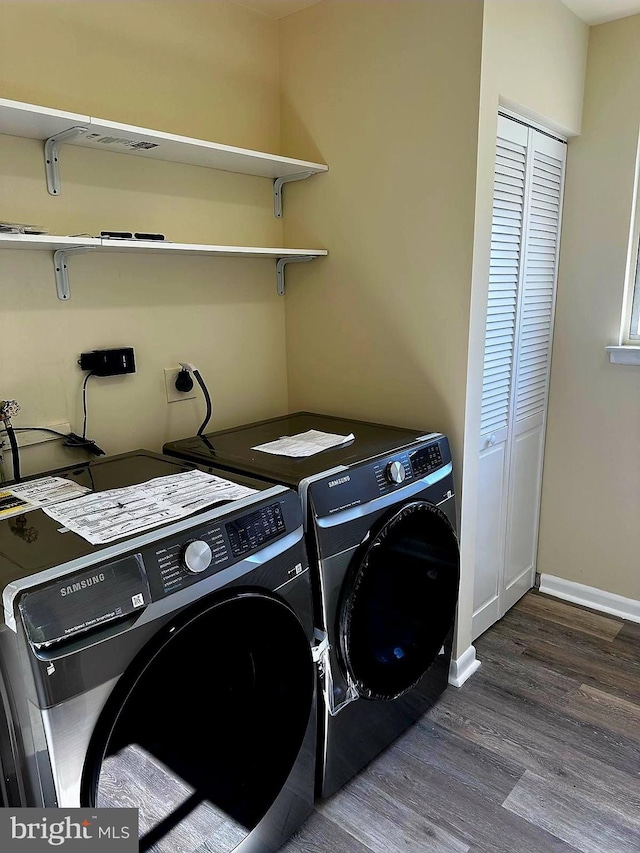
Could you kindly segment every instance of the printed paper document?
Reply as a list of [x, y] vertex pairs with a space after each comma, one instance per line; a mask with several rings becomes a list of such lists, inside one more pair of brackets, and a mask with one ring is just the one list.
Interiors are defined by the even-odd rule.
[[91, 490], [74, 482], [60, 477], [49, 476], [14, 485], [0, 491], [0, 518], [8, 517], [80, 496]]
[[276, 455], [295, 457], [308, 457], [328, 449], [346, 444], [355, 438], [354, 434], [344, 435], [325, 433], [314, 429], [292, 436], [286, 436], [274, 441], [253, 447], [252, 449]]
[[179, 474], [156, 478], [139, 485], [93, 493], [61, 505], [43, 509], [47, 514], [66, 528], [78, 534], [93, 545], [103, 544], [159, 525], [180, 519], [204, 507], [221, 502], [240, 499], [257, 491], [201, 471], [194, 470]]

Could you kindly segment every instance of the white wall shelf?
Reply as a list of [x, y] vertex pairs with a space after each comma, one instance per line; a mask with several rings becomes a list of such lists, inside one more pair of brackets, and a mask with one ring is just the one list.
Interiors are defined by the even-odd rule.
[[127, 252], [131, 251], [148, 254], [186, 254], [198, 256], [208, 256], [212, 255], [228, 257], [263, 258], [279, 259], [284, 258], [294, 258], [309, 255], [315, 257], [327, 255], [327, 251], [318, 249], [298, 249], [266, 247], [253, 247], [179, 243], [163, 241], [123, 240], [104, 239], [100, 241], [100, 251], [113, 252]]
[[0, 133], [43, 140], [45, 144], [45, 167], [49, 192], [57, 196], [61, 191], [58, 170], [58, 150], [61, 143], [214, 169], [270, 178], [274, 180], [274, 205], [276, 216], [282, 216], [282, 187], [285, 182], [307, 178], [328, 171], [327, 165], [212, 142], [115, 122], [85, 115], [66, 112], [11, 100], [0, 99]]
[[0, 233], [0, 248], [13, 249], [55, 251], [62, 249], [68, 249], [80, 247], [91, 248], [99, 248], [102, 242], [100, 238], [80, 237], [69, 237], [46, 235], [29, 235]]
[[69, 255], [92, 251], [116, 253], [136, 252], [134, 253], [197, 256], [208, 256], [271, 259], [276, 261], [276, 271], [278, 294], [283, 295], [285, 291], [284, 268], [290, 262], [306, 262], [329, 254], [325, 249], [300, 249], [265, 247], [252, 247], [181, 243], [162, 241], [119, 240], [84, 237], [72, 237], [41, 235], [0, 234], [0, 248], [9, 249], [52, 251], [58, 298], [66, 302], [70, 297], [67, 263]]
[[0, 99], [0, 133], [10, 135], [43, 140], [76, 126], [90, 126], [91, 116], [72, 113], [5, 99]]

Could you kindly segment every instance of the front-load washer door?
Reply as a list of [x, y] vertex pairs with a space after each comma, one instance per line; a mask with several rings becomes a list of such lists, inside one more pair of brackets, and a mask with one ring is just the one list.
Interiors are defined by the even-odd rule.
[[370, 700], [388, 700], [397, 698], [417, 684], [438, 656], [453, 625], [459, 585], [459, 551], [456, 535], [446, 515], [434, 505], [424, 501], [415, 501], [401, 507], [385, 518], [378, 529], [369, 536], [354, 556], [343, 587], [337, 627], [343, 664], [359, 695]]
[[294, 612], [278, 598], [255, 592], [246, 592], [183, 613], [180, 619], [167, 623], [123, 675], [96, 728], [83, 777], [83, 803], [100, 807], [138, 807], [140, 816], [140, 851], [194, 851], [207, 841], [209, 850], [229, 851], [245, 840], [277, 800], [298, 758], [313, 707], [314, 671], [308, 637]]

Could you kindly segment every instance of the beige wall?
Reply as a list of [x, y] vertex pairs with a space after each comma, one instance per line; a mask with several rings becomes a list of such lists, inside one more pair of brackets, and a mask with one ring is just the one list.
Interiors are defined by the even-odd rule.
[[290, 152], [329, 163], [329, 175], [307, 184], [293, 201], [287, 201], [285, 237], [294, 244], [307, 241], [330, 247], [328, 260], [306, 267], [287, 295], [287, 344], [290, 406], [446, 432], [450, 435], [459, 476], [462, 448], [470, 297], [483, 4], [477, 0], [357, 2], [327, 0], [280, 22], [283, 147]]
[[637, 93], [640, 87], [640, 15], [597, 27], [591, 29], [582, 136], [571, 143], [568, 162], [546, 454], [538, 567], [539, 571], [635, 599], [640, 599], [640, 368], [610, 365], [603, 347], [618, 343], [625, 279], [640, 112]]
[[329, 259], [305, 269], [287, 296], [287, 336], [291, 408], [303, 407], [396, 423], [450, 431], [457, 446], [461, 440], [469, 297], [476, 134], [480, 60], [481, 4], [476, 2], [350, 2], [327, 0], [280, 22], [283, 147], [330, 163], [329, 175], [309, 183], [288, 206], [284, 225], [287, 241], [309, 240], [330, 247]]
[[[165, 440], [194, 433], [203, 416], [202, 400], [166, 405], [163, 368], [184, 360], [197, 363], [209, 384], [214, 401], [214, 428], [287, 411], [287, 382], [285, 360], [284, 301], [276, 296], [274, 263], [270, 261], [119, 255], [88, 255], [70, 259], [72, 301], [63, 304], [56, 298], [50, 255], [38, 252], [3, 251], [0, 256], [2, 339], [0, 398], [18, 398], [24, 409], [16, 424], [68, 422], [79, 432], [81, 372], [75, 363], [81, 350], [117, 345], [134, 345], [138, 363], [137, 375], [89, 382], [89, 434], [110, 453], [142, 446], [159, 449]], [[181, 0], [40, 2], [0, 0], [0, 94], [5, 97], [264, 150], [278, 150], [280, 137], [277, 23], [233, 3]], [[58, 234], [96, 233], [103, 228], [159, 230], [178, 241], [265, 246], [282, 244], [281, 223], [273, 217], [270, 180], [67, 147], [62, 149], [62, 196], [54, 198], [46, 192], [40, 143], [0, 135], [0, 218], [37, 223]], [[24, 470], [41, 469], [79, 456], [51, 444], [23, 451]]]
[[473, 290], [469, 336], [469, 359], [466, 409], [462, 521], [462, 555], [463, 577], [468, 580], [461, 590], [458, 644], [463, 650], [470, 643], [473, 596], [474, 550], [476, 535], [477, 489], [482, 379], [491, 230], [494, 166], [498, 106], [507, 104], [521, 113], [559, 131], [574, 134], [580, 131], [585, 68], [588, 42], [588, 27], [558, 0], [486, 0], [484, 20], [474, 247], [473, 266]]
[[569, 134], [580, 133], [588, 32], [588, 26], [559, 0], [485, 0], [485, 22], [483, 38], [482, 94], [484, 106], [497, 108], [498, 96], [503, 104], [511, 103], [532, 118], [538, 117], [543, 122]]

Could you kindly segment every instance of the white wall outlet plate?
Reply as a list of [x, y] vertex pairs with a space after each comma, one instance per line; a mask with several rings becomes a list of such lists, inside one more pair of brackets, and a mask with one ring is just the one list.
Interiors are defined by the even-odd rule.
[[181, 368], [179, 367], [164, 368], [165, 389], [166, 393], [167, 403], [172, 403], [197, 398], [197, 385], [194, 381], [194, 386], [192, 390], [187, 392], [180, 392], [175, 387], [175, 381]]

